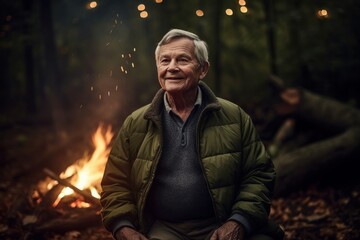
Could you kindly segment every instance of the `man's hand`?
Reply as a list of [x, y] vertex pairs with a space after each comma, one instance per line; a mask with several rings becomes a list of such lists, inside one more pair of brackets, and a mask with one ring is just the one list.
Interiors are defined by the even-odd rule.
[[132, 228], [130, 227], [122, 227], [121, 229], [116, 232], [115, 238], [118, 240], [148, 240], [148, 238], [147, 238], [143, 235]]
[[245, 232], [243, 226], [235, 221], [231, 220], [229, 220], [216, 230], [215, 231], [212, 235], [210, 239], [211, 240], [243, 240], [244, 238]]

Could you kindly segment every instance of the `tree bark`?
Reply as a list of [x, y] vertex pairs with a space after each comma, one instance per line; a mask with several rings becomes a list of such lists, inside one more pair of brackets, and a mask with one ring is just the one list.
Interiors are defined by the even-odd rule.
[[45, 62], [44, 75], [47, 80], [46, 89], [47, 97], [49, 100], [50, 106], [49, 106], [52, 113], [53, 122], [56, 132], [61, 138], [66, 137], [65, 128], [65, 116], [63, 106], [61, 99], [62, 95], [61, 86], [61, 76], [60, 72], [58, 68], [58, 61], [56, 48], [54, 31], [53, 26], [52, 13], [52, 9], [51, 0], [40, 0], [40, 17], [41, 29], [44, 46], [44, 56]]
[[265, 12], [266, 23], [267, 27], [267, 38], [270, 57], [270, 65], [271, 73], [276, 75], [277, 74], [278, 74], [277, 60], [276, 49], [276, 45], [274, 29], [275, 24], [274, 17], [274, 10], [273, 12], [274, 4], [274, 0], [263, 0], [263, 4]]
[[332, 170], [336, 172], [341, 165], [354, 163], [348, 161], [356, 161], [356, 158], [352, 158], [360, 148], [360, 111], [349, 106], [328, 98], [320, 96], [304, 90], [302, 93], [301, 101], [296, 111], [297, 118], [301, 120], [306, 120], [325, 128], [333, 131], [334, 135], [328, 138], [302, 147], [294, 151], [286, 153], [274, 158], [274, 162], [277, 172], [277, 180], [275, 188], [275, 196], [282, 195], [296, 189], [309, 183], [319, 176], [324, 171]]
[[222, 88], [221, 87], [221, 76], [222, 74], [221, 67], [221, 24], [222, 12], [223, 0], [216, 0], [216, 3], [214, 23], [215, 48], [214, 57], [213, 62], [214, 60], [214, 71], [215, 79], [214, 90], [217, 95], [221, 93]]
[[31, 18], [31, 14], [33, 5], [33, 0], [23, 0], [23, 7], [25, 15], [24, 24], [23, 22], [22, 31], [24, 35], [24, 55], [25, 69], [26, 89], [27, 109], [28, 113], [36, 113], [36, 102], [35, 85], [34, 72], [33, 49], [31, 31], [31, 27], [29, 23]]

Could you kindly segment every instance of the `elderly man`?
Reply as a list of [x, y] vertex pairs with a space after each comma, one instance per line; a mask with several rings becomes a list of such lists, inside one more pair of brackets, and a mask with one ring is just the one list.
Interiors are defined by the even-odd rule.
[[209, 69], [207, 46], [197, 35], [183, 30], [173, 29], [164, 36], [156, 48], [155, 57], [159, 81], [161, 88], [155, 96], [151, 103], [133, 112], [125, 121], [113, 145], [102, 182], [103, 191], [101, 198], [103, 223], [116, 239], [160, 239], [164, 240], [207, 239], [215, 240], [236, 239], [273, 239], [261, 233], [261, 229], [268, 225], [268, 216], [275, 173], [272, 162], [257, 134], [250, 118], [240, 107], [228, 101], [216, 97], [206, 84], [202, 82]]

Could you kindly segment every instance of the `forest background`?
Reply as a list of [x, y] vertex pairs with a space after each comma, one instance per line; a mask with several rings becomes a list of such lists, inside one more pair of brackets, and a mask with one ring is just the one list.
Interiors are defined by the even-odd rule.
[[[209, 44], [211, 68], [206, 81], [214, 90], [216, 94], [247, 107], [271, 95], [266, 80], [270, 73], [280, 76], [291, 86], [300, 86], [357, 107], [359, 103], [359, 87], [356, 83], [360, 74], [359, 42], [360, 30], [357, 23], [359, 3], [353, 0], [341, 1], [244, 1], [222, 0], [172, 1], [168, 0], [126, 1], [103, 0], [98, 2], [84, 1], [61, 0], [57, 1], [9, 1], [1, 0], [1, 30], [0, 34], [1, 112], [0, 125], [5, 126], [15, 122], [37, 118], [39, 114], [43, 117], [52, 116], [51, 112], [62, 111], [87, 115], [98, 111], [95, 121], [109, 121], [119, 124], [122, 118], [135, 108], [149, 102], [159, 86], [157, 81], [154, 60], [154, 49], [163, 34], [173, 28], [180, 28], [195, 32]], [[65, 114], [53, 120], [64, 126], [74, 118], [74, 114]], [[232, 15], [227, 15], [226, 11], [232, 11]]]
[[[280, 119], [273, 121], [273, 105], [278, 99], [268, 81], [270, 74], [282, 77], [285, 85], [304, 88], [322, 96], [330, 98], [357, 109], [360, 103], [359, 87], [360, 71], [360, 30], [358, 23], [360, 4], [357, 0], [334, 1], [316, 0], [285, 1], [281, 0], [244, 1], [228, 0], [123, 0], [119, 1], [105, 0], [92, 1], [86, 0], [27, 0], [17, 1], [1, 0], [0, 21], [0, 156], [4, 180], [0, 188], [5, 193], [16, 181], [24, 183], [30, 179], [34, 183], [45, 176], [41, 174], [31, 174], [35, 168], [50, 167], [60, 173], [89, 147], [91, 135], [100, 123], [112, 126], [114, 133], [118, 131], [125, 117], [137, 108], [149, 102], [159, 88], [154, 59], [154, 51], [158, 41], [171, 28], [180, 28], [197, 33], [209, 45], [210, 71], [205, 81], [219, 97], [228, 99], [242, 106], [252, 117], [264, 142], [268, 145], [273, 141], [276, 132], [281, 125]], [[354, 187], [350, 192], [354, 195]]]

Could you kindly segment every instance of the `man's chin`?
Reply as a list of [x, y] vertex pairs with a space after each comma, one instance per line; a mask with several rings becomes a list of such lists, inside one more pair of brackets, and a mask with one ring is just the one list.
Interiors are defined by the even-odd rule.
[[178, 88], [182, 86], [183, 86], [184, 82], [183, 80], [166, 80], [165, 82], [165, 86], [167, 87], [174, 88]]

